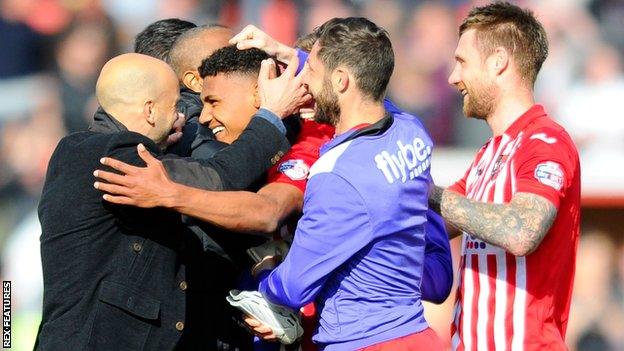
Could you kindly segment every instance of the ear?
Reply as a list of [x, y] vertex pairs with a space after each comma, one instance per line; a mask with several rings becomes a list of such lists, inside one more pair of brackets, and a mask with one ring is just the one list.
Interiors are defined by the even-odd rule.
[[155, 125], [155, 124], [154, 101], [150, 100], [146, 100], [144, 103], [143, 108], [143, 115], [148, 124], [153, 125], [151, 126]]
[[509, 53], [506, 48], [502, 47], [497, 47], [492, 54], [489, 59], [489, 65], [491, 70], [495, 76], [501, 75], [507, 68], [510, 63], [510, 57]]
[[341, 67], [337, 67], [332, 74], [332, 84], [336, 91], [341, 93], [347, 90], [349, 86], [350, 80], [349, 72], [345, 69]]
[[199, 71], [185, 71], [183, 75], [182, 81], [184, 86], [189, 89], [197, 93], [201, 93], [203, 81], [198, 72]]
[[253, 106], [257, 109], [259, 109], [261, 104], [258, 86], [257, 82], [255, 82], [253, 87], [254, 91], [253, 96]]

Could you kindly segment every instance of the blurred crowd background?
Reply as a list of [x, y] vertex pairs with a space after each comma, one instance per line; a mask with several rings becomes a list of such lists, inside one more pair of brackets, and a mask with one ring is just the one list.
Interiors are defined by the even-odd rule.
[[[481, 121], [468, 120], [462, 115], [460, 95], [447, 84], [457, 38], [458, 24], [470, 8], [485, 2], [461, 0], [434, 1], [342, 0], [250, 0], [228, 1], [187, 0], [0, 0], [0, 275], [13, 283], [13, 350], [31, 350], [40, 318], [42, 283], [39, 253], [39, 226], [36, 209], [49, 158], [61, 136], [86, 129], [97, 105], [94, 95], [94, 84], [100, 69], [106, 60], [119, 53], [132, 51], [134, 36], [148, 24], [159, 19], [175, 17], [198, 23], [221, 23], [237, 30], [249, 23], [256, 24], [282, 42], [289, 43], [332, 17], [366, 16], [389, 31], [396, 55], [396, 66], [388, 94], [400, 107], [421, 117], [438, 147], [433, 163], [434, 173], [450, 179], [460, 178], [474, 153], [490, 136], [488, 127]], [[571, 133], [581, 151], [583, 179], [583, 219], [574, 295], [568, 331], [568, 343], [571, 350], [624, 350], [624, 242], [622, 238], [624, 216], [624, 115], [620, 106], [624, 100], [624, 0], [529, 0], [516, 2], [534, 10], [549, 34], [550, 53], [536, 84], [536, 98]], [[427, 307], [430, 323], [447, 341], [453, 294], [444, 305]], [[459, 243], [453, 242], [456, 266]]]

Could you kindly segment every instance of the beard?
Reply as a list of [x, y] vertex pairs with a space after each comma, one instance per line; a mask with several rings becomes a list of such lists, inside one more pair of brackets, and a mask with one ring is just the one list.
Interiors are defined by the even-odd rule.
[[492, 83], [482, 81], [470, 88], [466, 87], [467, 93], [467, 97], [464, 97], [463, 112], [468, 117], [484, 120], [490, 115], [493, 109], [495, 99], [494, 86]]
[[339, 120], [341, 110], [338, 101], [338, 96], [332, 91], [329, 79], [324, 79], [321, 91], [314, 97], [316, 101], [316, 110], [314, 118], [315, 123], [328, 124], [335, 127]]

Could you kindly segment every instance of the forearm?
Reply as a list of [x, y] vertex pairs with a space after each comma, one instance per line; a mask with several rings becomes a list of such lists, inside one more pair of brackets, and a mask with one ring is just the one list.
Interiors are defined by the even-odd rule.
[[181, 184], [173, 183], [171, 186], [173, 194], [164, 205], [175, 211], [232, 231], [250, 233], [271, 233], [276, 227], [275, 220], [276, 204], [271, 198], [250, 192], [242, 191], [231, 192], [208, 191], [186, 186]]
[[520, 256], [527, 255], [536, 249], [555, 219], [556, 209], [549, 201], [534, 195], [526, 193], [520, 193], [515, 195], [511, 202], [504, 204], [485, 203], [471, 200], [457, 193], [435, 186], [430, 195], [430, 207], [441, 214], [446, 222], [471, 235], [490, 244], [503, 248], [513, 254]]

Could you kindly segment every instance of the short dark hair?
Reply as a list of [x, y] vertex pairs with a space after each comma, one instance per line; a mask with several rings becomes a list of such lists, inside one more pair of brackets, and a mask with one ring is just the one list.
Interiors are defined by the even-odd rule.
[[231, 45], [217, 50], [209, 57], [203, 60], [198, 70], [201, 77], [204, 78], [208, 76], [215, 76], [220, 73], [236, 73], [246, 75], [258, 75], [260, 71], [262, 61], [272, 57], [265, 52], [259, 49], [254, 48], [250, 49], [242, 50], [237, 49], [235, 45]]
[[194, 23], [175, 18], [170, 18], [157, 21], [150, 24], [136, 36], [134, 49], [135, 53], [145, 54], [162, 60], [169, 63], [169, 53], [174, 43], [178, 37], [188, 30], [197, 27]]
[[519, 68], [521, 76], [532, 85], [535, 81], [543, 63], [548, 55], [548, 41], [546, 33], [543, 27], [531, 11], [506, 2], [496, 2], [486, 6], [473, 8], [459, 28], [459, 37], [467, 30], [475, 29], [477, 41], [483, 55], [490, 55], [498, 47], [504, 47], [510, 52]]
[[[198, 55], [205, 53], [207, 48], [199, 49], [195, 47], [197, 39], [202, 37], [207, 32], [220, 29], [229, 29], [228, 27], [218, 24], [211, 23], [213, 24], [201, 25], [190, 29], [181, 34], [174, 42], [170, 50], [168, 57], [168, 62], [178, 76], [181, 77], [185, 70], [197, 68]], [[201, 57], [203, 60], [205, 57]]]
[[360, 17], [349, 17], [347, 18], [334, 18], [326, 22], [315, 30], [318, 37], [318, 43], [320, 47], [318, 55], [320, 60], [328, 71], [331, 71], [339, 66], [344, 65], [351, 69], [356, 81], [356, 85], [362, 93], [377, 101], [381, 101], [384, 97], [386, 89], [394, 68], [394, 55], [391, 42], [386, 31], [367, 19]]
[[312, 49], [313, 46], [318, 39], [318, 34], [314, 31], [310, 33], [309, 33], [298, 38], [295, 43], [295, 47], [309, 53]]

